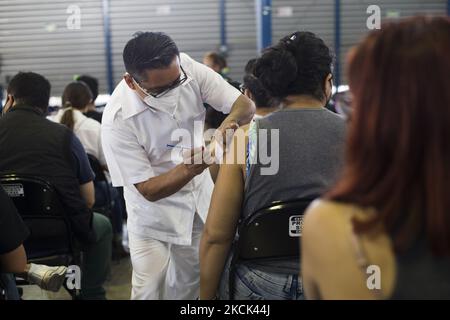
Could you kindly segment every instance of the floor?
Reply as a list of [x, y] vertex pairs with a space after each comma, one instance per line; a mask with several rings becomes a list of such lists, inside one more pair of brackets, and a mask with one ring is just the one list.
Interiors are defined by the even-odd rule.
[[[132, 269], [129, 257], [120, 260], [112, 262], [111, 269], [111, 275], [106, 284], [105, 287], [107, 294], [107, 299], [112, 300], [127, 300], [130, 298], [131, 290], [131, 277]], [[67, 291], [63, 288], [59, 291], [55, 293], [46, 291], [41, 289], [37, 286], [24, 286], [22, 300], [70, 300], [71, 298]]]

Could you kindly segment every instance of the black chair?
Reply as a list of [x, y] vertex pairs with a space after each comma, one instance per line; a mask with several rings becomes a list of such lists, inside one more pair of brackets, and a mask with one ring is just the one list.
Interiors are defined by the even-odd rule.
[[100, 163], [98, 159], [94, 156], [90, 154], [87, 154], [91, 167], [95, 175], [95, 180], [93, 181], [97, 181], [101, 182], [104, 181], [108, 181], [105, 174], [101, 164]]
[[[94, 183], [95, 187], [96, 195], [96, 200], [92, 210], [96, 212], [100, 213], [106, 216], [110, 219], [112, 219], [112, 209], [114, 204], [109, 186], [109, 182], [101, 165], [99, 161], [94, 155], [88, 154], [88, 158], [92, 169], [95, 175]], [[103, 201], [98, 201], [98, 199], [103, 199]]]
[[274, 202], [270, 206], [260, 209], [254, 214], [239, 222], [237, 237], [233, 244], [231, 253], [232, 257], [229, 273], [229, 299], [233, 301], [234, 295], [234, 278], [237, 265], [246, 262], [282, 259], [296, 259], [300, 264], [300, 242], [303, 224], [303, 214], [315, 197], [304, 199], [298, 199], [282, 202]]
[[[34, 176], [14, 174], [0, 175], [0, 184], [12, 200], [23, 220], [31, 234], [23, 244], [27, 255], [28, 261], [39, 264], [44, 264], [52, 266], [63, 265], [68, 266], [72, 264], [82, 266], [82, 256], [80, 248], [71, 229], [70, 221], [62, 204], [58, 192], [51, 183], [43, 179]], [[73, 298], [78, 295], [78, 291], [69, 291]], [[24, 281], [19, 284], [26, 284]]]

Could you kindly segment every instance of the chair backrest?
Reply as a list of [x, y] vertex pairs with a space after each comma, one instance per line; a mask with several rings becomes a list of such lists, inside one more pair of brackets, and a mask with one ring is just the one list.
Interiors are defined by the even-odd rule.
[[313, 200], [312, 197], [307, 199], [298, 199], [285, 202], [277, 202], [259, 210], [252, 215], [246, 220], [242, 221], [238, 230], [238, 240], [236, 244], [236, 258], [240, 260], [252, 260], [286, 258], [298, 259], [300, 255], [300, 240], [302, 232], [303, 220], [303, 215], [306, 209]]
[[98, 159], [94, 156], [90, 154], [87, 154], [92, 169], [95, 175], [95, 181], [97, 182], [101, 182], [106, 181], [107, 183], [107, 179], [102, 167]]
[[110, 218], [113, 205], [112, 201], [113, 201], [109, 186], [109, 182], [103, 169], [98, 159], [94, 156], [90, 154], [87, 154], [92, 169], [95, 175], [94, 185], [95, 185], [96, 200], [93, 208], [93, 211], [100, 213]]
[[43, 179], [33, 176], [13, 174], [0, 176], [0, 183], [15, 205], [24, 222], [30, 230], [30, 235], [24, 244], [27, 256], [30, 260], [59, 255], [70, 255], [73, 251], [73, 237], [68, 218], [56, 190], [51, 183]]
[[234, 288], [235, 270], [237, 265], [242, 262], [257, 261], [280, 259], [297, 259], [300, 263], [300, 241], [302, 233], [303, 221], [303, 216], [306, 209], [316, 197], [301, 199], [297, 199], [281, 202], [274, 202], [270, 206], [262, 208], [239, 223], [238, 236], [233, 244], [232, 251], [232, 257], [229, 274], [229, 299], [234, 300]]

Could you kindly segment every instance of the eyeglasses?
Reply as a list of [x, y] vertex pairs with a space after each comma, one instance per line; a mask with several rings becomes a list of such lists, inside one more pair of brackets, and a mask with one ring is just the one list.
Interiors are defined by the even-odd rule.
[[162, 88], [156, 92], [152, 92], [149, 90], [141, 87], [137, 81], [133, 78], [132, 78], [135, 83], [141, 91], [142, 91], [147, 95], [149, 95], [155, 98], [159, 98], [163, 96], [169, 92], [170, 91], [185, 83], [188, 77], [183, 68], [180, 66], [181, 71], [182, 75], [171, 84], [163, 88]]

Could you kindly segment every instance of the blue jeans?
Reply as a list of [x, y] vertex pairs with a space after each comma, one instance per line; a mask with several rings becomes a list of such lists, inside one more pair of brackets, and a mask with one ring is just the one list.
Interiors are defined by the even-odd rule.
[[17, 288], [15, 278], [13, 274], [0, 273], [0, 289], [3, 289], [5, 292], [5, 299], [8, 300], [19, 300], [21, 299]]
[[[234, 280], [234, 300], [304, 300], [301, 278], [299, 275], [271, 273], [255, 269], [243, 264], [238, 264], [236, 268]], [[219, 289], [219, 298], [222, 300], [229, 300], [229, 262], [228, 262], [223, 273]]]

